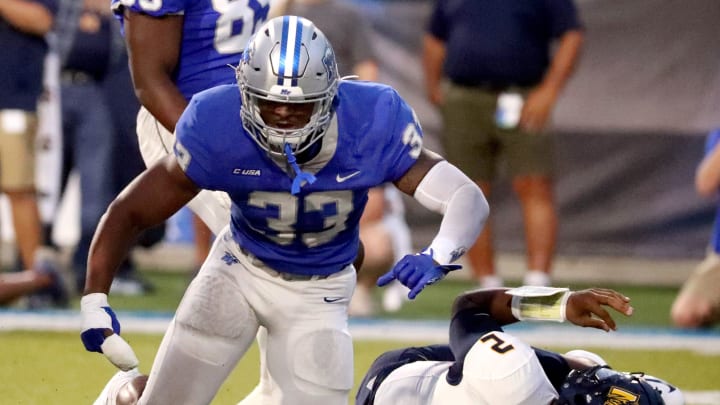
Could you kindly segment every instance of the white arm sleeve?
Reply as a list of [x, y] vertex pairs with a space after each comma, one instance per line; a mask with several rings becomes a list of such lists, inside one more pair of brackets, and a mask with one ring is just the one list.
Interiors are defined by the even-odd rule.
[[485, 223], [489, 213], [489, 205], [480, 188], [469, 178], [457, 168], [446, 161], [442, 161], [434, 166], [421, 181], [414, 194], [414, 198], [422, 205], [430, 210], [444, 215], [439, 230], [429, 247], [433, 250], [433, 257], [439, 264], [447, 264], [456, 260], [466, 252], [468, 248], [474, 244]]

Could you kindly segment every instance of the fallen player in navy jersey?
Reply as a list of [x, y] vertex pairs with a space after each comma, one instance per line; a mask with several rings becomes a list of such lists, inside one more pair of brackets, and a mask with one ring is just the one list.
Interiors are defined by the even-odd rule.
[[575, 350], [562, 354], [531, 347], [516, 337], [503, 331], [502, 326], [522, 320], [568, 321], [576, 325], [609, 331], [616, 329], [616, 324], [604, 305], [629, 316], [633, 311], [628, 298], [613, 290], [596, 288], [574, 292], [563, 289], [543, 287], [522, 287], [515, 289], [484, 289], [461, 294], [454, 302], [449, 344], [404, 348], [384, 353], [376, 359], [363, 379], [356, 396], [356, 405], [405, 405], [416, 404], [439, 405], [503, 405], [596, 404], [683, 405], [682, 391], [662, 380], [639, 373], [623, 373], [612, 370], [600, 356], [583, 350]]

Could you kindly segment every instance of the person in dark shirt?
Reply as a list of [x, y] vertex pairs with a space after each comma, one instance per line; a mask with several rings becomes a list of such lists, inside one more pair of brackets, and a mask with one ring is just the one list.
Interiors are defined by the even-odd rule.
[[[521, 204], [525, 225], [527, 268], [523, 285], [548, 285], [555, 248], [558, 221], [553, 199], [552, 180], [552, 139], [545, 131], [555, 104], [578, 58], [583, 36], [581, 23], [572, 0], [492, 0], [486, 1], [452, 0], [436, 2], [423, 42], [423, 61], [428, 96], [431, 102], [440, 107], [444, 123], [443, 143], [446, 156], [479, 184], [485, 194], [489, 195], [502, 161]], [[491, 225], [488, 224], [468, 255], [475, 277], [483, 287], [501, 286], [503, 282], [495, 273]]]

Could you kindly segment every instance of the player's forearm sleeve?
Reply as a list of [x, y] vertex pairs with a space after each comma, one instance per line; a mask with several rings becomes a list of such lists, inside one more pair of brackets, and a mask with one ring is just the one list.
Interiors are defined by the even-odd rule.
[[413, 197], [421, 204], [428, 209], [444, 215], [439, 230], [429, 247], [433, 250], [433, 257], [439, 264], [447, 264], [456, 260], [474, 244], [485, 223], [489, 213], [489, 207], [486, 199], [479, 187], [469, 178], [456, 167], [445, 161], [435, 165], [426, 175], [418, 186]]

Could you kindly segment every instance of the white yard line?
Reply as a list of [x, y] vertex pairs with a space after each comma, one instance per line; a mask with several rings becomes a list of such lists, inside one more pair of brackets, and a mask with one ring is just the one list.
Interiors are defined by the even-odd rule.
[[[720, 333], [709, 331], [694, 332], [660, 328], [635, 328], [623, 326], [619, 331], [608, 333], [599, 330], [575, 327], [567, 325], [541, 324], [524, 323], [506, 327], [507, 331], [512, 333], [534, 345], [543, 346], [569, 346], [641, 349], [684, 349], [706, 354], [720, 354]], [[355, 338], [366, 340], [429, 341], [442, 342], [447, 340], [447, 322], [436, 321], [387, 320], [375, 319], [365, 320], [352, 318], [349, 329]], [[25, 330], [79, 331], [81, 323], [80, 314], [76, 311], [48, 311], [34, 312], [10, 310], [0, 310], [0, 331]], [[124, 332], [163, 333], [171, 319], [170, 315], [164, 314], [133, 312], [118, 312]]]
[[[635, 328], [624, 326], [618, 331], [607, 333], [600, 330], [574, 327], [569, 325], [539, 324], [526, 323], [505, 327], [507, 331], [523, 339], [533, 345], [542, 346], [554, 346], [603, 347], [625, 349], [679, 349], [689, 350], [704, 354], [720, 354], [720, 333], [685, 331], [661, 328]], [[447, 323], [434, 321], [376, 320], [359, 320], [351, 323], [350, 330], [355, 338], [382, 340], [447, 341]]]

